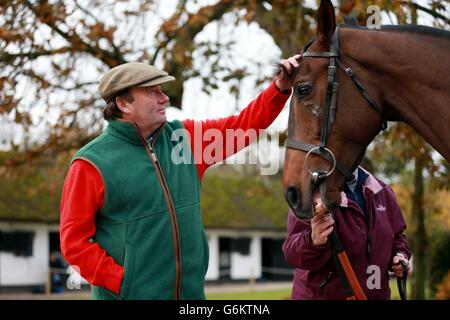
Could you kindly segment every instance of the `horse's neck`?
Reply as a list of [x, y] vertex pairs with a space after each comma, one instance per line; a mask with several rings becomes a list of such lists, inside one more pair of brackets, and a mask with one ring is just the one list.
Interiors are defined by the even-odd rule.
[[438, 38], [422, 34], [401, 32], [383, 31], [374, 32], [358, 30], [345, 30], [350, 33], [348, 37], [343, 36], [343, 50], [347, 47], [351, 56], [350, 61], [357, 62], [363, 71], [363, 83], [375, 96], [380, 103], [389, 120], [404, 121], [412, 127], [450, 162], [450, 62], [448, 58], [450, 53], [450, 41], [446, 38]]

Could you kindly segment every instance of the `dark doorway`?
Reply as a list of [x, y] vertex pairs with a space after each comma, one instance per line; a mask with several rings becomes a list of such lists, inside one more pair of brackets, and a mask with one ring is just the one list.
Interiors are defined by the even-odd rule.
[[67, 280], [67, 266], [68, 266], [61, 253], [60, 238], [59, 232], [49, 232], [49, 262], [51, 281], [51, 292], [60, 294], [64, 293], [65, 289], [65, 285]]
[[60, 236], [59, 232], [50, 232], [49, 235], [49, 253], [54, 252], [59, 252], [61, 251], [60, 246]]
[[287, 264], [285, 260], [283, 251], [282, 250], [282, 246], [285, 240], [283, 239], [262, 238], [262, 262], [263, 270], [262, 274], [264, 279], [269, 280], [293, 280], [293, 268]]
[[231, 272], [231, 239], [229, 238], [224, 238], [220, 237], [219, 240], [219, 280], [230, 280], [231, 278], [230, 274]]

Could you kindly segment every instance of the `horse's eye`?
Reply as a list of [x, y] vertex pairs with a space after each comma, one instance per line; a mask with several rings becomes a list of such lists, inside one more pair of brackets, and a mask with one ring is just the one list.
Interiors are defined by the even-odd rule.
[[303, 98], [306, 97], [311, 94], [313, 88], [313, 84], [308, 82], [309, 83], [303, 83], [299, 84], [296, 88], [296, 93], [299, 98]]

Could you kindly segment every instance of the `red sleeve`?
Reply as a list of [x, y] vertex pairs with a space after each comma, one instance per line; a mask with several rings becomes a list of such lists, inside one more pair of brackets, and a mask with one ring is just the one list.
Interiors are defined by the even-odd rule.
[[288, 234], [282, 247], [286, 261], [291, 265], [306, 270], [316, 271], [321, 269], [332, 257], [330, 248], [327, 244], [320, 246], [314, 246], [311, 237], [311, 228], [310, 221], [302, 220], [298, 219], [291, 210], [289, 210], [288, 219]]
[[184, 126], [190, 134], [190, 143], [194, 158], [195, 163], [201, 180], [206, 169], [213, 164], [219, 162], [236, 153], [254, 141], [261, 132], [260, 131], [267, 128], [276, 118], [282, 110], [291, 93], [281, 93], [273, 81], [269, 87], [265, 90], [243, 110], [237, 115], [230, 116], [225, 118], [201, 121], [187, 120], [183, 121]]
[[102, 207], [104, 202], [104, 185], [101, 175], [93, 165], [86, 161], [80, 160], [76, 160], [71, 166], [67, 175], [63, 188], [60, 212], [60, 234], [62, 254], [69, 264], [76, 267], [82, 277], [92, 285], [104, 287], [113, 292], [119, 295], [121, 283], [123, 276], [123, 267], [116, 263], [98, 244], [89, 241], [96, 233], [95, 215], [98, 209]]

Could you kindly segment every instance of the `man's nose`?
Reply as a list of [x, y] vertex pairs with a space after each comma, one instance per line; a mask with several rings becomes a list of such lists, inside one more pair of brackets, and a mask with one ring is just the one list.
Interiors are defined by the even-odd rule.
[[160, 95], [159, 102], [162, 103], [167, 103], [170, 99], [166, 94], [162, 92]]

